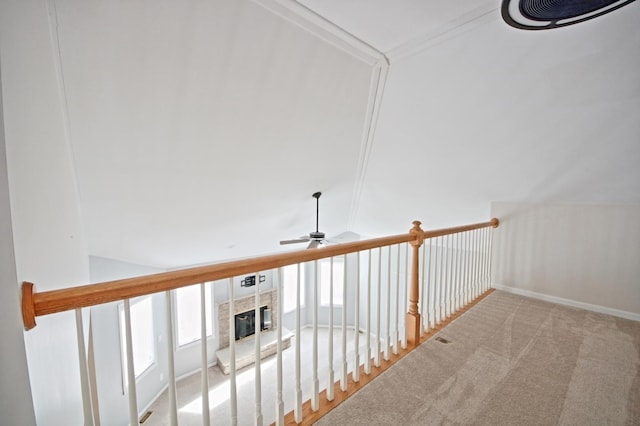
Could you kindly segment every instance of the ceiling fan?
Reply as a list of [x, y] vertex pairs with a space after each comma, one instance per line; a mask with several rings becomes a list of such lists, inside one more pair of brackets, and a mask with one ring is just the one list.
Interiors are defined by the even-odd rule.
[[308, 236], [303, 236], [299, 238], [290, 240], [286, 240], [280, 241], [281, 246], [282, 245], [300, 243], [305, 242], [309, 242], [307, 248], [314, 248], [321, 247], [325, 241], [325, 233], [318, 231], [319, 217], [319, 199], [322, 194], [321, 192], [316, 192], [312, 195], [316, 200], [316, 230], [311, 232], [310, 232]]

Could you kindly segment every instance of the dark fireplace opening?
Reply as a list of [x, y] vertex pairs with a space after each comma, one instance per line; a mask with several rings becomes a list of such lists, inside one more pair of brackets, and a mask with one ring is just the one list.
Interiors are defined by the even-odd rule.
[[[248, 311], [236, 314], [235, 317], [235, 341], [251, 335], [255, 334], [255, 309], [253, 309]], [[271, 328], [271, 310], [266, 307], [268, 306], [262, 306], [260, 309], [260, 317], [261, 331], [266, 330]]]

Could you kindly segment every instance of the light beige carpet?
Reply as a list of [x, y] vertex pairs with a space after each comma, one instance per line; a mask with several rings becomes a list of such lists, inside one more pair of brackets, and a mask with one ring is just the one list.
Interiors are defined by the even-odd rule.
[[[496, 291], [319, 421], [318, 425], [560, 425], [640, 425], [640, 323]], [[447, 339], [449, 343], [437, 342], [436, 337]]]

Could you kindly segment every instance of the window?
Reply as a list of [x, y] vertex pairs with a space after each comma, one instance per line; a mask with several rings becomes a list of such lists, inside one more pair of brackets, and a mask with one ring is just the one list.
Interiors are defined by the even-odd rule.
[[[175, 291], [175, 308], [177, 343], [178, 347], [183, 346], [201, 339], [201, 284], [180, 288]], [[207, 337], [213, 336], [212, 317], [212, 283], [205, 283], [205, 305], [206, 325]]]
[[[342, 306], [343, 298], [344, 274], [344, 262], [342, 258], [333, 258], [333, 306]], [[324, 259], [320, 261], [320, 299], [321, 305], [330, 305], [331, 299], [331, 259]]]
[[[136, 379], [140, 377], [155, 361], [155, 345], [153, 321], [152, 297], [145, 297], [130, 302], [130, 314], [134, 371]], [[126, 338], [124, 304], [119, 304], [120, 335], [122, 353], [121, 353], [124, 388], [128, 387], [128, 368], [126, 360], [127, 345]]]
[[[283, 303], [284, 313], [296, 310], [296, 302], [298, 283], [298, 264], [285, 266], [283, 269]], [[305, 296], [305, 271], [304, 264], [299, 264], [300, 270], [300, 284], [299, 282], [301, 306], [304, 306]]]

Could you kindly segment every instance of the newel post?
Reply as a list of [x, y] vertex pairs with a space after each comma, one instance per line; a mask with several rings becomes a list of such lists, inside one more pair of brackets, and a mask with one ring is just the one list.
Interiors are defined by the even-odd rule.
[[419, 300], [419, 250], [424, 241], [424, 232], [420, 227], [421, 221], [413, 221], [413, 228], [408, 232], [412, 235], [415, 235], [415, 239], [409, 242], [413, 248], [412, 253], [412, 265], [410, 274], [411, 280], [410, 279], [409, 302], [408, 311], [406, 315], [406, 335], [408, 344], [415, 347], [420, 343], [420, 331], [421, 317], [418, 306]]

